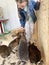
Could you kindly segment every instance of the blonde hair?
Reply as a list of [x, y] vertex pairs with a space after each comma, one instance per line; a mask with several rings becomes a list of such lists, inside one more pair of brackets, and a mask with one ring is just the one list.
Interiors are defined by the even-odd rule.
[[28, 0], [16, 0], [16, 2], [22, 3], [23, 2], [28, 2]]

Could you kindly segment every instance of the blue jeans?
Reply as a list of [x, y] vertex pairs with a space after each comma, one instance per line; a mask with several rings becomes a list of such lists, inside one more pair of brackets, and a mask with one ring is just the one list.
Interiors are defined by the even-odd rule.
[[21, 27], [23, 27], [24, 29], [26, 21], [23, 21], [23, 19], [20, 19]]
[[19, 12], [20, 16], [21, 16], [20, 21], [22, 27], [25, 27], [26, 20], [27, 12], [23, 9], [19, 8]]
[[31, 16], [34, 23], [36, 22], [37, 18], [35, 14], [35, 11], [33, 10], [39, 10], [40, 4], [39, 2], [35, 2], [34, 0], [30, 0], [28, 5], [29, 9], [30, 15]]

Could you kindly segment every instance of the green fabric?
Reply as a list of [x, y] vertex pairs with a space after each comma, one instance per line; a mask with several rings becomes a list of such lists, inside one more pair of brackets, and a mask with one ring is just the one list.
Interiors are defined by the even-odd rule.
[[6, 26], [5, 22], [3, 22], [4, 32], [5, 33], [9, 33], [9, 31], [7, 29], [6, 31], [5, 24]]

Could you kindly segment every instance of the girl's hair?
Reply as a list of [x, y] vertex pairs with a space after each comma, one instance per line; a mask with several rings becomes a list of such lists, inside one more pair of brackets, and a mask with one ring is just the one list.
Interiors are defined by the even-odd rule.
[[23, 2], [28, 2], [28, 0], [16, 0], [16, 2], [22, 3]]

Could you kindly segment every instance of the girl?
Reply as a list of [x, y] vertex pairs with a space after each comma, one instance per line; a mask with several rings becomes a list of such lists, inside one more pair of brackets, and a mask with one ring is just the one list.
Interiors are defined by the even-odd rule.
[[[40, 0], [36, 0], [36, 1], [35, 0], [17, 0], [18, 8], [19, 9], [19, 17], [20, 17], [20, 22], [22, 27], [25, 27], [25, 31], [26, 31], [26, 37], [28, 42], [29, 42], [29, 40], [31, 39], [33, 33], [34, 25], [37, 20], [37, 18], [35, 14], [35, 10], [39, 10], [40, 7]], [[28, 17], [26, 17], [26, 13], [27, 13]], [[25, 19], [28, 18], [28, 20]], [[26, 21], [27, 21], [27, 22]], [[26, 24], [25, 24], [26, 23]]]
[[24, 9], [25, 8], [27, 4], [27, 0], [16, 0], [17, 2], [19, 15], [21, 26], [22, 27], [24, 28], [25, 26], [27, 13]]

